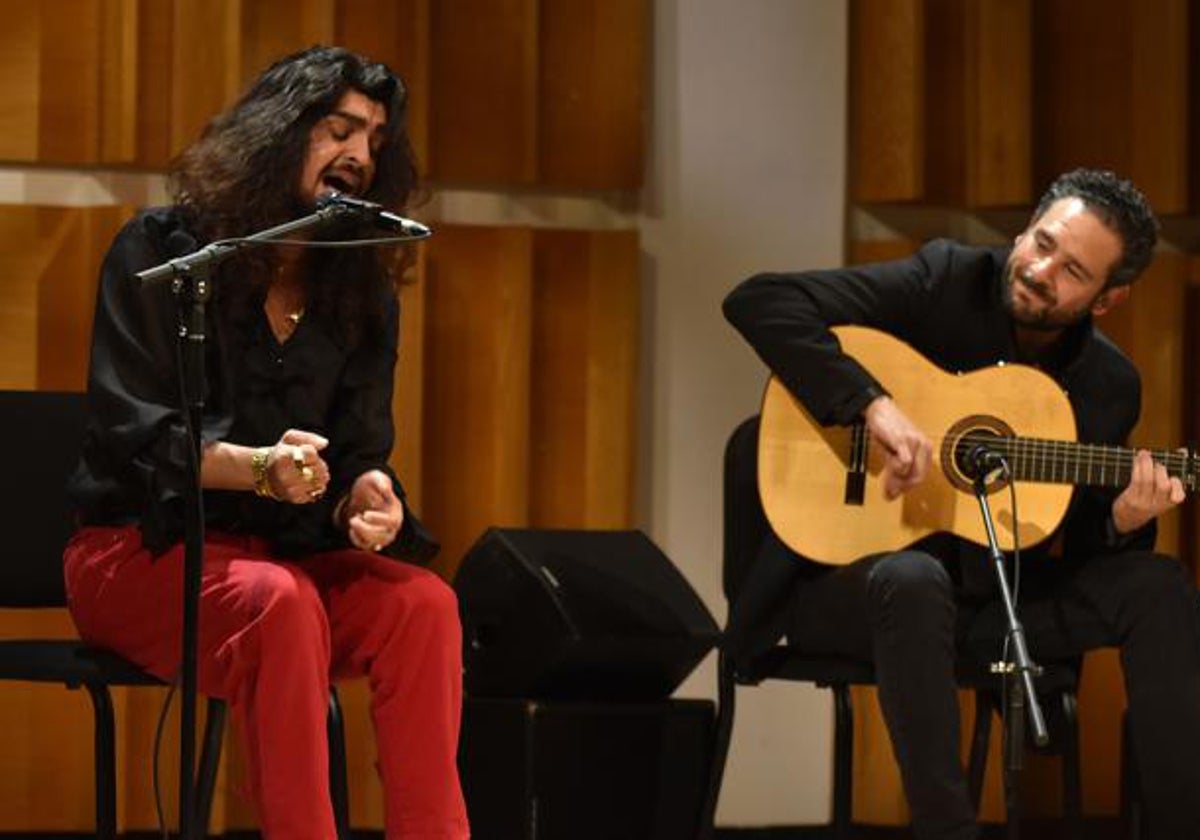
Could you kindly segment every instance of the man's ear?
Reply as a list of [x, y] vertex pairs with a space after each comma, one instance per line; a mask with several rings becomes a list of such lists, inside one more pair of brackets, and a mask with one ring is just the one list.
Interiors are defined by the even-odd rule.
[[1099, 294], [1093, 302], [1090, 311], [1095, 318], [1103, 315], [1126, 300], [1129, 296], [1130, 288], [1127, 284], [1107, 289]]

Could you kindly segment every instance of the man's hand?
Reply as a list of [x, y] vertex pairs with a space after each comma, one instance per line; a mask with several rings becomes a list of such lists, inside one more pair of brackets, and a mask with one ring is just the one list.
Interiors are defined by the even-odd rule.
[[1180, 478], [1169, 476], [1164, 465], [1154, 462], [1147, 450], [1138, 450], [1134, 458], [1130, 482], [1126, 489], [1113, 501], [1112, 512], [1113, 524], [1118, 534], [1127, 534], [1139, 528], [1184, 500], [1185, 492]]
[[922, 481], [927, 474], [931, 460], [932, 447], [929, 440], [896, 405], [889, 396], [881, 396], [872, 401], [864, 411], [864, 418], [871, 435], [885, 449], [884, 474], [884, 491], [887, 499], [893, 499]]
[[378, 551], [394, 541], [403, 524], [404, 513], [402, 504], [394, 492], [391, 480], [387, 474], [379, 470], [371, 470], [359, 476], [349, 491], [342, 514], [349, 539], [354, 546], [367, 551]]
[[317, 500], [324, 494], [330, 478], [329, 467], [319, 454], [328, 444], [327, 439], [314, 433], [289, 428], [271, 449], [266, 462], [267, 476], [274, 498], [294, 504], [305, 504]]

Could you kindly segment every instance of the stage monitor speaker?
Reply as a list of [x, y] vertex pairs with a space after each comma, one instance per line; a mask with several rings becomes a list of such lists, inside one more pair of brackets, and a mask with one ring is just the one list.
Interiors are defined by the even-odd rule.
[[664, 700], [641, 703], [567, 702], [505, 698], [465, 699], [458, 753], [460, 774], [473, 840], [696, 840], [709, 780], [714, 724], [714, 704], [707, 700]]
[[693, 589], [657, 546], [639, 531], [531, 530], [493, 528], [485, 532], [464, 558], [454, 582], [464, 626], [465, 688], [468, 696], [590, 700], [652, 700], [667, 698], [715, 644], [720, 630]]

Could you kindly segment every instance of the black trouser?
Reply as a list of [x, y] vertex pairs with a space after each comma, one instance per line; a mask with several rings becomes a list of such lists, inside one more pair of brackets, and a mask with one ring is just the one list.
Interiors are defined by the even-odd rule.
[[[955, 651], [965, 648], [981, 657], [996, 656], [1006, 631], [998, 601], [981, 606], [964, 601], [943, 563], [926, 553], [911, 551], [875, 556], [841, 568], [829, 569], [800, 561], [772, 537], [760, 558], [764, 569], [776, 568], [780, 577], [789, 562], [800, 569], [792, 574], [794, 595], [782, 618], [790, 643], [816, 653], [833, 653], [869, 659], [875, 663], [881, 706], [896, 754], [917, 838], [975, 838], [978, 832], [959, 753], [959, 712], [954, 674]], [[1200, 629], [1195, 588], [1183, 566], [1173, 559], [1145, 551], [1100, 556], [1071, 565], [1046, 562], [1024, 569], [1019, 613], [1034, 660], [1065, 659], [1097, 647], [1119, 646], [1129, 703], [1134, 750], [1151, 838], [1200, 838]]]

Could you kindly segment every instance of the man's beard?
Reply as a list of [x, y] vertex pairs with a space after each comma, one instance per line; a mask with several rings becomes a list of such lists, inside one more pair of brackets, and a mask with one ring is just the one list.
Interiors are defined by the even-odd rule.
[[[1002, 299], [1004, 309], [1016, 324], [1024, 328], [1037, 331], [1056, 332], [1075, 325], [1087, 319], [1095, 298], [1075, 311], [1057, 311], [1054, 304], [1048, 304], [1034, 313], [1023, 312], [1018, 309], [1015, 299], [1015, 286], [1021, 282], [1014, 267], [1008, 266], [1006, 271]], [[1027, 295], [1036, 301], [1044, 303], [1044, 299], [1036, 288], [1029, 284], [1024, 285]]]

